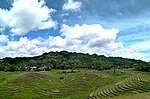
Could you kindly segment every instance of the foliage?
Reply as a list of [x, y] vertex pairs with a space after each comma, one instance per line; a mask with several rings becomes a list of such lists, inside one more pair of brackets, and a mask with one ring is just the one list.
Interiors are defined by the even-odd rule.
[[[76, 69], [80, 69], [84, 68], [87, 69], [106, 70], [121, 68], [133, 68], [136, 70], [140, 71], [144, 71], [149, 72], [150, 70], [150, 64], [146, 62], [140, 60], [128, 59], [123, 58], [119, 57], [106, 57], [103, 55], [98, 56], [97, 54], [90, 55], [88, 54], [78, 53], [72, 52], [63, 51], [59, 52], [54, 52], [44, 53], [43, 55], [34, 57], [25, 57], [9, 58], [5, 58], [0, 60], [0, 71], [20, 71], [31, 70], [32, 67], [37, 67], [33, 69], [36, 71], [42, 70], [59, 69], [63, 70], [68, 69], [72, 69], [72, 70]], [[45, 69], [40, 69], [43, 68]]]

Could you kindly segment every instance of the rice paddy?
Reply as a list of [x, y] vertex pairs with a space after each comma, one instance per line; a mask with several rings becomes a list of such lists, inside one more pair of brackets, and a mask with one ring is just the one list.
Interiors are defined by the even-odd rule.
[[85, 70], [74, 70], [74, 72], [71, 72], [71, 70], [50, 70], [52, 71], [42, 72], [0, 72], [0, 99], [96, 99], [107, 98], [112, 99], [128, 99], [128, 97], [134, 97], [142, 97], [139, 99], [148, 99], [150, 91], [150, 79], [149, 75], [150, 73], [139, 72], [128, 70], [123, 70], [126, 71], [122, 73], [122, 69], [115, 72], [112, 70], [107, 71]]

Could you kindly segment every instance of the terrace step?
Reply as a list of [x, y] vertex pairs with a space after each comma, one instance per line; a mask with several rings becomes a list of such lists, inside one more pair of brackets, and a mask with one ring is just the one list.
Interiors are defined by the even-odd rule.
[[90, 98], [93, 99], [97, 98], [96, 99], [102, 98], [111, 97], [121, 94], [130, 93], [132, 92], [133, 93], [140, 93], [150, 91], [150, 83], [145, 81], [142, 81], [140, 77], [138, 76], [134, 76], [130, 78], [125, 81], [122, 82], [118, 84], [111, 87], [106, 88], [102, 89], [100, 89], [96, 91], [91, 94], [90, 93]]

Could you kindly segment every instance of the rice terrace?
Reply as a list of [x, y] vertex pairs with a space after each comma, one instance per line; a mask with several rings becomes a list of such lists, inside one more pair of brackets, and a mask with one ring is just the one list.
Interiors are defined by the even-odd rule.
[[99, 99], [103, 98], [114, 99], [131, 99], [129, 98], [138, 99], [148, 99], [150, 96], [150, 80], [149, 63], [144, 62], [139, 60], [127, 59], [112, 57], [99, 56], [95, 54], [92, 55], [79, 53], [73, 53], [65, 51], [55, 52], [46, 53], [40, 56], [35, 57], [13, 58], [5, 58], [0, 61], [1, 67], [0, 78], [0, 98], [3, 99]]
[[116, 71], [116, 73], [110, 70], [103, 71], [89, 70], [76, 70], [72, 73], [71, 74], [71, 70], [50, 70], [52, 71], [40, 72], [0, 72], [0, 98], [3, 99], [99, 99], [103, 98], [118, 99], [148, 99], [150, 96], [150, 82], [149, 73], [138, 72], [129, 70], [123, 70], [126, 72], [122, 75], [120, 70]]
[[150, 0], [0, 0], [0, 99], [150, 99]]

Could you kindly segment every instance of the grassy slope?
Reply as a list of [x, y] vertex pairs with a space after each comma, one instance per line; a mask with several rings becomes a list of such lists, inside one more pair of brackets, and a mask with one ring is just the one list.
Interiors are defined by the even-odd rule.
[[[150, 91], [148, 92], [136, 94], [123, 95], [110, 98], [108, 99], [149, 99], [150, 97]], [[150, 72], [146, 73], [147, 72], [135, 72], [133, 73], [132, 71], [132, 74], [141, 76], [143, 79], [141, 80], [149, 81], [150, 83]]]
[[[128, 78], [132, 75], [137, 75], [137, 74], [146, 80], [150, 80], [149, 73], [136, 72], [130, 71], [126, 71], [125, 74], [121, 74], [120, 70], [115, 73], [112, 71], [105, 71], [85, 70], [76, 70], [76, 72], [75, 73], [71, 73], [63, 74], [61, 70], [53, 70], [49, 72], [16, 72], [10, 73], [4, 72], [0, 72], [0, 98], [15, 98], [27, 99], [36, 98], [57, 98], [68, 99], [72, 98], [79, 99], [87, 98], [93, 91], [95, 91], [100, 88], [104, 88], [113, 85], [122, 81]], [[137, 99], [148, 99], [145, 97], [149, 97], [149, 92], [147, 93], [133, 94], [133, 93], [128, 95], [128, 96], [123, 95], [115, 97], [111, 99], [127, 99], [133, 97], [142, 97], [140, 98], [134, 98]]]
[[110, 98], [107, 99], [149, 99], [150, 97], [150, 92], [146, 92], [144, 93], [135, 94], [125, 95], [117, 96]]

